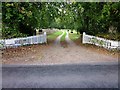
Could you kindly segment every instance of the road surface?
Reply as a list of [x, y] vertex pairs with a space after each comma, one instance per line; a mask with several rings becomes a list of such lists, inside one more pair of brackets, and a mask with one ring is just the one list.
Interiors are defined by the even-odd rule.
[[63, 64], [59, 65], [37, 65], [39, 66], [34, 65], [28, 66], [29, 65], [17, 66], [18, 65], [12, 66], [3, 66], [2, 79], [2, 87], [5, 88], [117, 88], [118, 86], [118, 66], [114, 64], [112, 65], [93, 65], [81, 64], [83, 65], [77, 64], [72, 64], [66, 65]]

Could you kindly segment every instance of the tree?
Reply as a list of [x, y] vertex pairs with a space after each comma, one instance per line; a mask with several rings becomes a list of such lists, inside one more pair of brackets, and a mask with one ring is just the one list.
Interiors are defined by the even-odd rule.
[[85, 32], [89, 34], [95, 35], [99, 33], [108, 33], [109, 31], [109, 27], [112, 26], [116, 28], [117, 30], [117, 32], [119, 32], [120, 12], [119, 14], [120, 3], [106, 2], [62, 2], [60, 3], [54, 2], [12, 2], [6, 2], [2, 3], [2, 9], [3, 29], [2, 34], [3, 32], [3, 37], [8, 38], [24, 36], [28, 36], [36, 34], [34, 33], [36, 28], [56, 28], [76, 30], [81, 33]]

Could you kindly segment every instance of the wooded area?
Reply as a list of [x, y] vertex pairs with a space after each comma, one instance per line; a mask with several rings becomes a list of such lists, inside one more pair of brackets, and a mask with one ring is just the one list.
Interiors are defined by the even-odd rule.
[[2, 5], [2, 38], [11, 38], [27, 36], [35, 35], [35, 29], [57, 28], [62, 29], [68, 29], [75, 30], [81, 33], [84, 32], [88, 33], [88, 34], [101, 36], [102, 34], [106, 34], [108, 35], [103, 35], [107, 38], [109, 37], [116, 40], [120, 40], [120, 35], [119, 37], [120, 29], [119, 31], [120, 25], [120, 3], [118, 2], [73, 2], [71, 3], [63, 2], [20, 2], [3, 2]]

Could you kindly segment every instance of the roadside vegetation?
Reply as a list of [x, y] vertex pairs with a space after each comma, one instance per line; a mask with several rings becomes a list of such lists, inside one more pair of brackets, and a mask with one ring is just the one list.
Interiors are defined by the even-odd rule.
[[65, 38], [67, 34], [65, 30], [64, 33], [60, 40], [61, 46], [65, 48], [66, 46], [67, 48], [67, 43], [65, 39]]
[[64, 30], [64, 34], [61, 38], [60, 41], [65, 41], [66, 33]]
[[110, 40], [120, 41], [120, 33], [100, 33], [96, 35], [96, 36]]
[[78, 40], [76, 39], [80, 38], [81, 34], [76, 32], [75, 29], [72, 34], [70, 30], [69, 33], [69, 38], [73, 41]]
[[[82, 34], [84, 32], [88, 33], [86, 34], [95, 35], [95, 36], [100, 33], [106, 34], [104, 33], [111, 33], [111, 35], [114, 35], [114, 33], [120, 33], [120, 29], [119, 31], [120, 25], [119, 26], [120, 20], [119, 21], [120, 16], [119, 12], [120, 4], [120, 3], [110, 2], [89, 2], [85, 3], [81, 2], [77, 2], [67, 3], [63, 2], [59, 3], [54, 2], [48, 3], [50, 2], [3, 2], [2, 5], [2, 22], [3, 20], [2, 27], [2, 38], [11, 38], [27, 36], [31, 36], [36, 34], [35, 30], [38, 29], [50, 28], [67, 29], [73, 29]], [[102, 35], [103, 37], [108, 38], [106, 35]], [[113, 39], [116, 40], [116, 38]]]

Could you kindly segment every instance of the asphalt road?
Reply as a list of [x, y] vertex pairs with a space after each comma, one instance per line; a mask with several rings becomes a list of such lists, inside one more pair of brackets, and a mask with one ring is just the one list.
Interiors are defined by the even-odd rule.
[[118, 86], [118, 66], [116, 65], [84, 65], [76, 64], [73, 64], [69, 65], [43, 65], [33, 66], [35, 65], [27, 66], [3, 66], [2, 69], [2, 88], [117, 88]]

